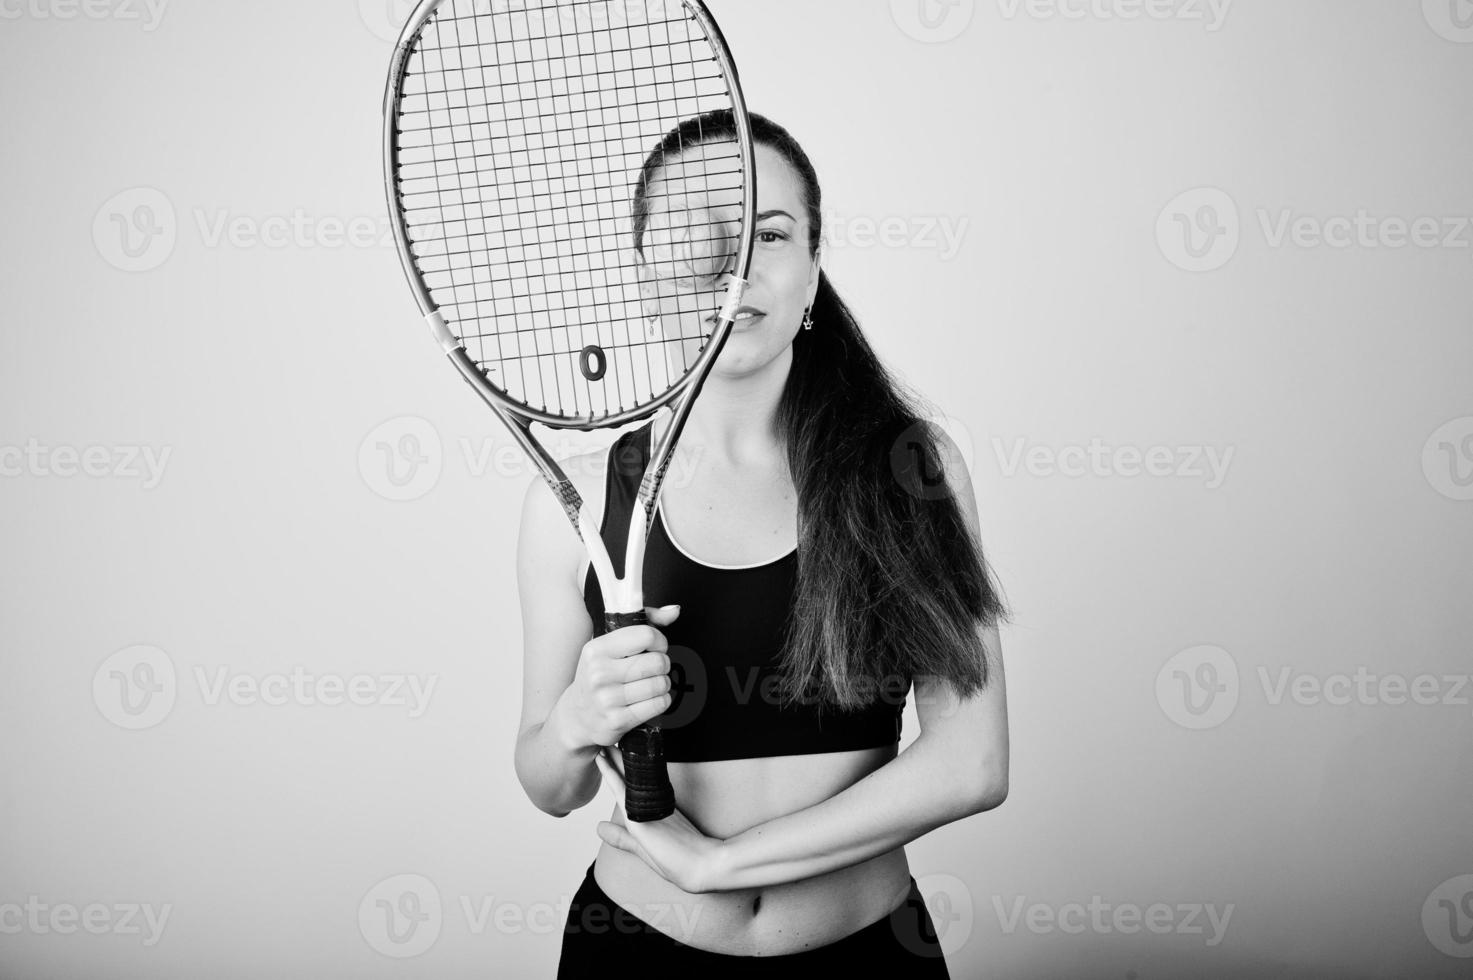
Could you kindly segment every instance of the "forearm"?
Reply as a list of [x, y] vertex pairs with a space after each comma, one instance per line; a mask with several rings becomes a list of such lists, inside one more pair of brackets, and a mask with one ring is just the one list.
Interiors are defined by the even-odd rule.
[[554, 816], [563, 817], [589, 803], [600, 790], [602, 779], [595, 762], [600, 746], [586, 743], [574, 735], [564, 719], [561, 698], [543, 723], [528, 730], [518, 741], [515, 756], [516, 773], [525, 791], [537, 808]]
[[809, 878], [857, 864], [900, 847], [941, 826], [999, 805], [1006, 792], [1003, 781], [984, 768], [959, 774], [957, 752], [942, 741], [927, 742], [924, 735], [892, 761], [823, 803], [757, 825], [724, 841], [716, 853], [711, 891], [723, 891], [770, 886]]

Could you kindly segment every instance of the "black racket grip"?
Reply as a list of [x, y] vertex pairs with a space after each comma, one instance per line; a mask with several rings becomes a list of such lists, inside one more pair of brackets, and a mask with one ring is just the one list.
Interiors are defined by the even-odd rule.
[[[674, 812], [674, 791], [669, 779], [664, 752], [662, 731], [657, 724], [650, 722], [638, 726], [626, 733], [619, 742], [623, 762], [626, 787], [625, 811], [628, 819], [637, 822], [648, 822], [663, 819]], [[650, 622], [644, 610], [627, 614], [605, 613], [606, 633], [636, 625], [646, 625]]]

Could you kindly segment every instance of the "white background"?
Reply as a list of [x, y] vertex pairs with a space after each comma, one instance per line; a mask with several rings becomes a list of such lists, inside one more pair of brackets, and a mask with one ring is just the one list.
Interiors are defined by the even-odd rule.
[[[788, 126], [816, 158], [833, 220], [828, 268], [890, 366], [938, 405], [971, 453], [986, 548], [1016, 613], [1003, 635], [1012, 722], [1012, 793], [1003, 808], [939, 830], [907, 848], [958, 978], [1463, 977], [1473, 865], [1473, 690], [1444, 677], [1473, 670], [1473, 345], [1469, 287], [1473, 280], [1473, 9], [1466, 0], [1240, 0], [1234, 4], [892, 0], [711, 0], [739, 62], [752, 106]], [[132, 3], [0, 0], [0, 117], [5, 127], [0, 372], [0, 977], [551, 977], [566, 903], [596, 851], [609, 796], [559, 822], [529, 804], [512, 771], [521, 664], [512, 557], [526, 472], [503, 430], [441, 363], [384, 237], [379, 115], [391, 41], [408, 8], [381, 0]], [[435, 684], [420, 711], [378, 680], [369, 706], [215, 695], [219, 678], [261, 681], [299, 669], [316, 679], [395, 676]], [[403, 945], [375, 933], [377, 899], [412, 895], [426, 918]], [[1172, 930], [1126, 932], [1113, 912], [1170, 905]], [[128, 905], [170, 911], [157, 942], [122, 919]], [[1232, 907], [1222, 939], [1177, 906]], [[97, 904], [98, 935], [50, 911]], [[1435, 705], [1396, 694], [1432, 674]], [[1156, 450], [1164, 464], [1144, 472], [1128, 452]], [[1437, 230], [1420, 246], [1405, 231], [1420, 217]], [[954, 248], [939, 247], [932, 226], [963, 230]]]

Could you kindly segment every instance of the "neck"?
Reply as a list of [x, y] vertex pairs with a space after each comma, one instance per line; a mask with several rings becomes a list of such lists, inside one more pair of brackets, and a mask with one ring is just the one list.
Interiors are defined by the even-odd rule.
[[775, 424], [777, 411], [790, 369], [792, 356], [790, 350], [756, 373], [735, 378], [721, 377], [714, 373], [708, 377], [692, 409], [676, 451], [698, 449], [723, 461], [735, 463], [771, 457], [779, 442]]

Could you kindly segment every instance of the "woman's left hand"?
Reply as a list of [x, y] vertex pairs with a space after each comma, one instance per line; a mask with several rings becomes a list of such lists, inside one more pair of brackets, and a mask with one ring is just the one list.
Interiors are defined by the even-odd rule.
[[623, 825], [610, 821], [602, 821], [596, 826], [600, 838], [611, 846], [636, 855], [660, 875], [687, 893], [714, 892], [717, 862], [723, 840], [706, 836], [677, 809], [669, 816], [657, 821], [643, 822], [628, 821], [623, 809], [626, 791], [623, 777], [601, 751], [596, 758], [606, 785], [614, 793]]

